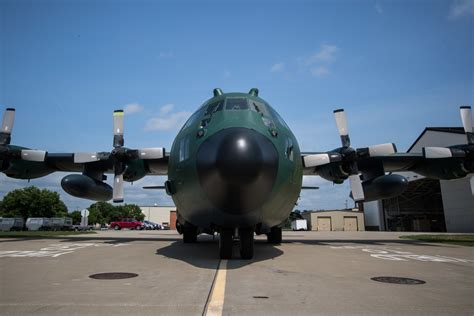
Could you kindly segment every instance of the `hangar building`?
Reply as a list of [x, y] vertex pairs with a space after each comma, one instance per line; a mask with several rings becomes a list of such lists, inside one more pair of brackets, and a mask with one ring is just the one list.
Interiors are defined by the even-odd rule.
[[[400, 172], [399, 174], [405, 176], [409, 181], [408, 189], [401, 195], [395, 198], [364, 203], [365, 223], [367, 230], [397, 231], [426, 231], [457, 232], [461, 233], [474, 232], [474, 197], [471, 193], [469, 177], [457, 180], [437, 180], [427, 179], [422, 176], [412, 172]], [[423, 147], [432, 146], [440, 146], [444, 147], [461, 144], [466, 144], [467, 140], [463, 128], [441, 128], [427, 127], [406, 152], [421, 153]]]
[[153, 206], [140, 206], [142, 212], [145, 216], [145, 220], [148, 220], [152, 222], [157, 223], [164, 226], [169, 226], [171, 230], [176, 228], [176, 206], [159, 206], [155, 205]]
[[319, 231], [361, 231], [365, 230], [364, 223], [364, 213], [359, 211], [345, 210], [334, 210], [330, 211], [315, 211], [305, 212], [301, 213], [302, 217], [307, 220], [308, 230]]

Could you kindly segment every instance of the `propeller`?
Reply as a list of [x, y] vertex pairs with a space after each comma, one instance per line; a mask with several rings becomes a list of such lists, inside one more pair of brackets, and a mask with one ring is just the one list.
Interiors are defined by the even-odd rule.
[[468, 143], [470, 145], [474, 144], [474, 138], [472, 116], [472, 111], [470, 106], [461, 106], [460, 109], [461, 119], [463, 124], [464, 130], [466, 134]]
[[113, 164], [114, 179], [113, 182], [113, 202], [119, 203], [124, 201], [124, 184], [123, 175], [126, 169], [127, 162], [136, 159], [143, 159], [147, 160], [164, 158], [165, 154], [165, 149], [160, 147], [136, 149], [131, 149], [124, 147], [124, 110], [115, 110], [113, 113], [113, 150], [110, 152], [80, 152], [74, 153], [74, 163], [87, 163], [111, 159]]
[[[468, 145], [473, 145], [474, 143], [474, 134], [472, 118], [472, 110], [470, 106], [461, 106], [460, 109], [461, 119], [463, 124], [464, 130], [466, 134]], [[470, 182], [471, 192], [474, 197], [474, 175], [471, 175]], [[471, 147], [471, 149], [468, 149], [470, 157], [472, 158], [474, 156], [474, 152]]]
[[15, 113], [15, 108], [8, 108], [4, 111], [3, 118], [0, 133], [0, 160], [7, 161], [7, 164], [4, 164], [4, 167], [7, 168], [8, 162], [12, 159], [19, 159], [27, 161], [44, 162], [46, 157], [47, 152], [41, 150], [23, 149], [16, 147], [10, 147], [12, 130], [14, 125]]
[[347, 119], [345, 113], [344, 109], [338, 109], [334, 111], [334, 115], [338, 131], [340, 136], [343, 149], [342, 150], [342, 160], [345, 164], [349, 175], [349, 181], [353, 198], [355, 202], [364, 200], [364, 194], [361, 180], [359, 174], [357, 163], [357, 151], [350, 147], [350, 139], [348, 129]]
[[0, 145], [9, 145], [11, 140], [11, 133], [13, 128], [15, 115], [15, 109], [13, 108], [7, 108], [4, 113], [2, 123], [0, 134]]

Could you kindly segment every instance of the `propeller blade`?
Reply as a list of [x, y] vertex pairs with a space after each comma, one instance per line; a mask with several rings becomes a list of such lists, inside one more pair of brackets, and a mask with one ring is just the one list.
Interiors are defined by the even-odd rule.
[[344, 109], [338, 109], [334, 111], [334, 114], [336, 123], [343, 147], [350, 147], [350, 137], [349, 139], [347, 120]]
[[78, 153], [74, 153], [74, 163], [83, 163], [94, 162], [100, 160], [97, 152], [76, 152]]
[[38, 162], [44, 162], [46, 157], [46, 151], [38, 150], [21, 150], [21, 158], [22, 160]]
[[470, 106], [461, 106], [460, 108], [460, 112], [463, 125], [465, 133], [466, 133], [468, 141], [468, 144], [474, 144], [474, 138], [472, 116], [472, 111]]
[[114, 136], [113, 145], [116, 149], [118, 147], [122, 147], [124, 144], [123, 130], [124, 126], [124, 111], [122, 110], [115, 110], [113, 114], [113, 128], [114, 128], [113, 132]]
[[148, 148], [138, 149], [138, 158], [143, 159], [160, 159], [164, 157], [165, 155], [165, 149], [160, 147], [156, 148]]
[[448, 158], [452, 157], [452, 154], [450, 149], [449, 148], [441, 147], [425, 147], [422, 149], [423, 155], [426, 159], [431, 159]]
[[10, 144], [10, 140], [11, 140], [10, 136], [13, 128], [15, 115], [15, 109], [11, 108], [7, 108], [4, 112], [1, 129], [0, 132], [0, 144], [2, 145], [6, 145]]
[[116, 203], [120, 203], [124, 201], [124, 191], [123, 174], [117, 174], [114, 176], [113, 191], [113, 202]]
[[396, 153], [397, 151], [395, 144], [391, 143], [385, 143], [387, 144], [382, 144], [370, 146], [365, 148], [358, 148], [357, 151], [358, 156], [363, 157], [367, 157], [365, 156], [372, 157], [382, 156], [386, 155]]
[[357, 202], [359, 201], [363, 201], [365, 199], [364, 194], [362, 183], [362, 182], [358, 174], [354, 174], [349, 176], [350, 185], [353, 199]]
[[333, 162], [337, 161], [341, 161], [341, 155], [338, 153], [330, 153], [332, 154], [325, 153], [322, 153], [318, 154], [310, 154], [303, 157], [303, 164], [304, 168], [308, 168], [315, 167], [327, 164]]

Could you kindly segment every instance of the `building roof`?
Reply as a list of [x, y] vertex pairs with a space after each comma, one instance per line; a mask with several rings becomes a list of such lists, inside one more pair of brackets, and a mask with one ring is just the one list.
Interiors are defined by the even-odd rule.
[[409, 153], [418, 142], [425, 134], [427, 131], [431, 131], [447, 133], [461, 134], [465, 134], [464, 129], [461, 127], [426, 127], [424, 130], [409, 148], [407, 151]]

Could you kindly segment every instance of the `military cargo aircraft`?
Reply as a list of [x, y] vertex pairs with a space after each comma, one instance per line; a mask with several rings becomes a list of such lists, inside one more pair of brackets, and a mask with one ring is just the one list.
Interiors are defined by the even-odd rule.
[[[266, 101], [259, 97], [259, 89], [253, 88], [247, 93], [225, 93], [216, 87], [212, 98], [205, 102], [187, 121], [176, 136], [170, 152], [161, 147], [153, 148], [131, 149], [124, 146], [123, 110], [116, 110], [113, 114], [113, 150], [104, 152], [51, 153], [41, 150], [34, 150], [10, 144], [15, 111], [12, 107], [5, 110], [0, 135], [0, 170], [9, 177], [21, 179], [33, 179], [58, 171], [77, 172], [63, 177], [61, 185], [66, 192], [76, 197], [99, 201], [124, 202], [124, 181], [136, 181], [147, 175], [168, 175], [164, 187], [177, 207], [177, 226], [185, 243], [196, 243], [198, 234], [219, 232], [219, 252], [221, 258], [231, 258], [234, 239], [239, 241], [241, 259], [253, 258], [254, 234], [266, 234], [269, 243], [277, 244], [282, 241], [281, 225], [286, 219], [296, 203], [301, 191], [303, 175], [317, 175], [338, 185], [349, 179], [353, 200], [368, 201], [398, 196], [406, 189], [408, 182], [403, 176], [391, 173], [395, 171], [412, 171], [429, 178], [440, 179], [460, 179], [474, 172], [474, 142], [471, 107], [461, 106], [461, 116], [468, 143], [449, 147], [425, 147], [422, 153], [398, 153], [394, 144], [390, 143], [355, 149], [351, 147], [345, 111], [341, 109], [335, 110], [334, 115], [342, 146], [326, 152], [301, 152], [295, 137], [283, 119]], [[113, 188], [105, 183], [107, 172], [114, 175]], [[471, 177], [471, 189], [474, 189], [474, 181]]]

